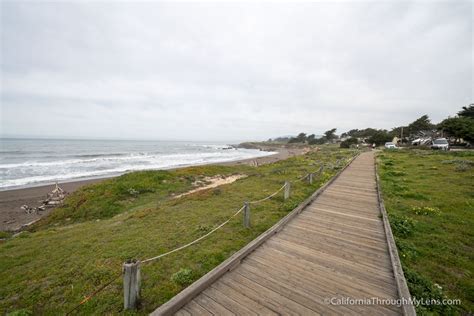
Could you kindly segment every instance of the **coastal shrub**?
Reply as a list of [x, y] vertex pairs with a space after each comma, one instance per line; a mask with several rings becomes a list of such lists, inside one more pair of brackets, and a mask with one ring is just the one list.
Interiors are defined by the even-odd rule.
[[[426, 302], [441, 301], [447, 297], [444, 295], [442, 287], [426, 278], [420, 274], [404, 266], [404, 273], [409, 289], [411, 296], [419, 300], [423, 299]], [[433, 314], [433, 312], [439, 315], [448, 315], [453, 314], [453, 307], [449, 305], [437, 304], [428, 304], [422, 305], [415, 306], [417, 313], [421, 315]]]
[[71, 224], [80, 221], [103, 219], [112, 217], [126, 210], [131, 206], [141, 204], [147, 201], [146, 199], [149, 194], [154, 194], [156, 198], [168, 197], [171, 193], [178, 193], [186, 191], [190, 189], [193, 181], [185, 180], [174, 172], [158, 170], [156, 170], [134, 172], [93, 184], [85, 186], [67, 196], [62, 205], [54, 210], [51, 214], [34, 225], [33, 230], [43, 226], [64, 222]]
[[212, 226], [208, 225], [201, 225], [203, 224], [199, 225], [198, 226], [196, 230], [196, 231], [201, 232], [209, 232], [212, 228]]
[[472, 168], [471, 164], [465, 163], [460, 163], [462, 164], [458, 164], [455, 168], [455, 171], [460, 172], [464, 172], [470, 170]]
[[341, 142], [340, 145], [341, 148], [350, 148], [352, 144], [353, 145], [354, 145], [358, 143], [358, 139], [353, 137], [351, 138], [350, 138]]
[[463, 159], [452, 159], [448, 160], [444, 160], [440, 163], [447, 164], [463, 164], [474, 165], [474, 161]]
[[430, 198], [423, 194], [419, 193], [412, 192], [408, 192], [399, 195], [400, 197], [412, 199], [417, 200], [426, 200], [426, 201], [430, 200]]
[[136, 190], [133, 188], [129, 188], [128, 191], [129, 194], [134, 197], [137, 197], [140, 192]]
[[390, 176], [398, 177], [401, 176], [405, 176], [406, 174], [405, 172], [401, 171], [397, 171], [393, 170], [395, 171], [388, 171], [386, 174]]
[[414, 259], [418, 256], [418, 252], [414, 245], [410, 242], [399, 238], [395, 238], [396, 244], [399, 251], [399, 254], [402, 260], [410, 260]]
[[[422, 306], [417, 309], [419, 315], [468, 315], [473, 309], [473, 287], [470, 281], [472, 262], [468, 246], [472, 244], [473, 210], [474, 205], [471, 201], [474, 195], [471, 189], [474, 168], [463, 172], [455, 172], [456, 166], [466, 160], [466, 164], [474, 166], [474, 151], [458, 152], [454, 151], [444, 152], [430, 151], [417, 153], [410, 150], [401, 150], [397, 152], [385, 152], [386, 159], [379, 161], [381, 184], [386, 208], [390, 216], [390, 221], [404, 271], [415, 271], [418, 275], [406, 275], [412, 296], [419, 299], [433, 297], [431, 292], [437, 288], [436, 283], [443, 287], [443, 293], [450, 298], [458, 298], [462, 301], [460, 305], [451, 305], [451, 309], [447, 307]], [[394, 169], [406, 172], [406, 176], [399, 177], [387, 176], [383, 163], [389, 159], [394, 160]], [[432, 211], [423, 207], [433, 207], [440, 208]], [[401, 191], [399, 185], [403, 185], [405, 190]]]
[[29, 310], [27, 309], [19, 309], [6, 314], [8, 316], [29, 316], [34, 314]]
[[0, 239], [6, 239], [10, 237], [11, 237], [12, 234], [9, 232], [4, 231], [0, 231]]
[[398, 237], [407, 237], [411, 235], [412, 235], [415, 225], [415, 224], [414, 220], [406, 216], [390, 215], [389, 218], [390, 218], [390, 222], [394, 235]]
[[194, 279], [193, 271], [191, 269], [187, 268], [181, 268], [180, 270], [175, 273], [171, 276], [171, 281], [172, 281], [181, 286], [186, 286], [192, 283]]
[[413, 212], [417, 215], [439, 215], [440, 213], [440, 212], [439, 208], [433, 207], [421, 206], [423, 207], [412, 207], [412, 212]]

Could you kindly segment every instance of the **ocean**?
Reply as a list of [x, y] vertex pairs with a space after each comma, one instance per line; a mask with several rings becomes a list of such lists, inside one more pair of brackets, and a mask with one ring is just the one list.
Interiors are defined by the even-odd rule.
[[231, 161], [266, 156], [273, 153], [256, 150], [230, 148], [227, 143], [204, 142], [141, 141], [97, 140], [13, 139], [0, 139], [0, 190], [5, 190], [53, 183], [57, 181], [79, 180], [118, 175], [131, 171], [155, 169], [165, 169], [186, 166]]

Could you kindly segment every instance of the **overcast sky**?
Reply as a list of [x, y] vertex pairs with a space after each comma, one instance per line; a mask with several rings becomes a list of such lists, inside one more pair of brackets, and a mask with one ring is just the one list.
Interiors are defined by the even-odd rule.
[[303, 132], [321, 134], [326, 130], [337, 126], [339, 133], [355, 128], [389, 128], [408, 123], [426, 113], [436, 122], [459, 111], [461, 107], [473, 102], [473, 1], [399, 2], [389, 1], [290, 3], [245, 3], [87, 2], [41, 2], [1, 1], [1, 136], [203, 140], [237, 140], [260, 139]]

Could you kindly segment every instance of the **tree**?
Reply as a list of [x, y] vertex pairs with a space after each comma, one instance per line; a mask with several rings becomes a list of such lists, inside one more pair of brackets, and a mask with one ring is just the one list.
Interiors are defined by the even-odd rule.
[[369, 143], [374, 143], [378, 146], [384, 144], [384, 143], [392, 141], [393, 137], [385, 130], [378, 130], [368, 139]]
[[306, 140], [309, 144], [313, 143], [316, 138], [315, 134], [310, 134], [312, 135], [308, 135], [306, 139]]
[[444, 120], [440, 123], [440, 127], [447, 136], [456, 138], [457, 139], [463, 139], [471, 143], [474, 141], [474, 119], [466, 116], [459, 116], [461, 117], [448, 118]]
[[419, 118], [413, 122], [408, 125], [409, 132], [413, 134], [419, 132], [419, 131], [430, 130], [434, 128], [434, 126], [431, 122], [428, 116], [429, 115], [424, 115]]
[[332, 139], [336, 138], [336, 137], [335, 133], [337, 129], [336, 128], [332, 128], [334, 129], [329, 130], [324, 133], [325, 136], [324, 136], [327, 141], [331, 141]]
[[[390, 132], [390, 134], [394, 137], [404, 137], [408, 136], [408, 131], [409, 131], [407, 126], [400, 126], [398, 127], [394, 127]], [[403, 136], [402, 134], [402, 128], [403, 130]]]
[[350, 137], [362, 138], [369, 137], [376, 133], [378, 131], [375, 129], [371, 128], [367, 128], [365, 129], [360, 130], [358, 129], [353, 129], [345, 133], [341, 134], [341, 137], [352, 136]]
[[473, 118], [474, 120], [474, 104], [470, 104], [469, 106], [463, 106], [461, 111], [459, 113], [458, 111], [458, 116], [463, 117]]
[[341, 141], [340, 147], [343, 148], [349, 148], [352, 146], [350, 145], [356, 144], [358, 143], [358, 139], [353, 137], [352, 137], [348, 139], [343, 141], [342, 143]]
[[299, 135], [295, 137], [292, 137], [289, 141], [289, 143], [304, 143], [306, 140], [306, 134], [304, 133], [299, 133], [301, 134], [297, 134]]

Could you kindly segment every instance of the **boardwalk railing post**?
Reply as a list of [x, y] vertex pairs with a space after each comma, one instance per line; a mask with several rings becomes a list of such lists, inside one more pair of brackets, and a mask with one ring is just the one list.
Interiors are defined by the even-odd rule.
[[250, 228], [250, 206], [249, 202], [245, 202], [244, 205], [243, 220], [243, 224], [245, 228]]
[[290, 196], [291, 185], [290, 182], [286, 181], [285, 183], [284, 196], [284, 200], [287, 200]]
[[313, 173], [310, 173], [308, 176], [308, 182], [310, 185], [313, 184]]
[[140, 285], [141, 281], [140, 272], [140, 265], [139, 261], [135, 260], [127, 260], [123, 265], [123, 277], [124, 299], [124, 309], [136, 309], [140, 298]]

